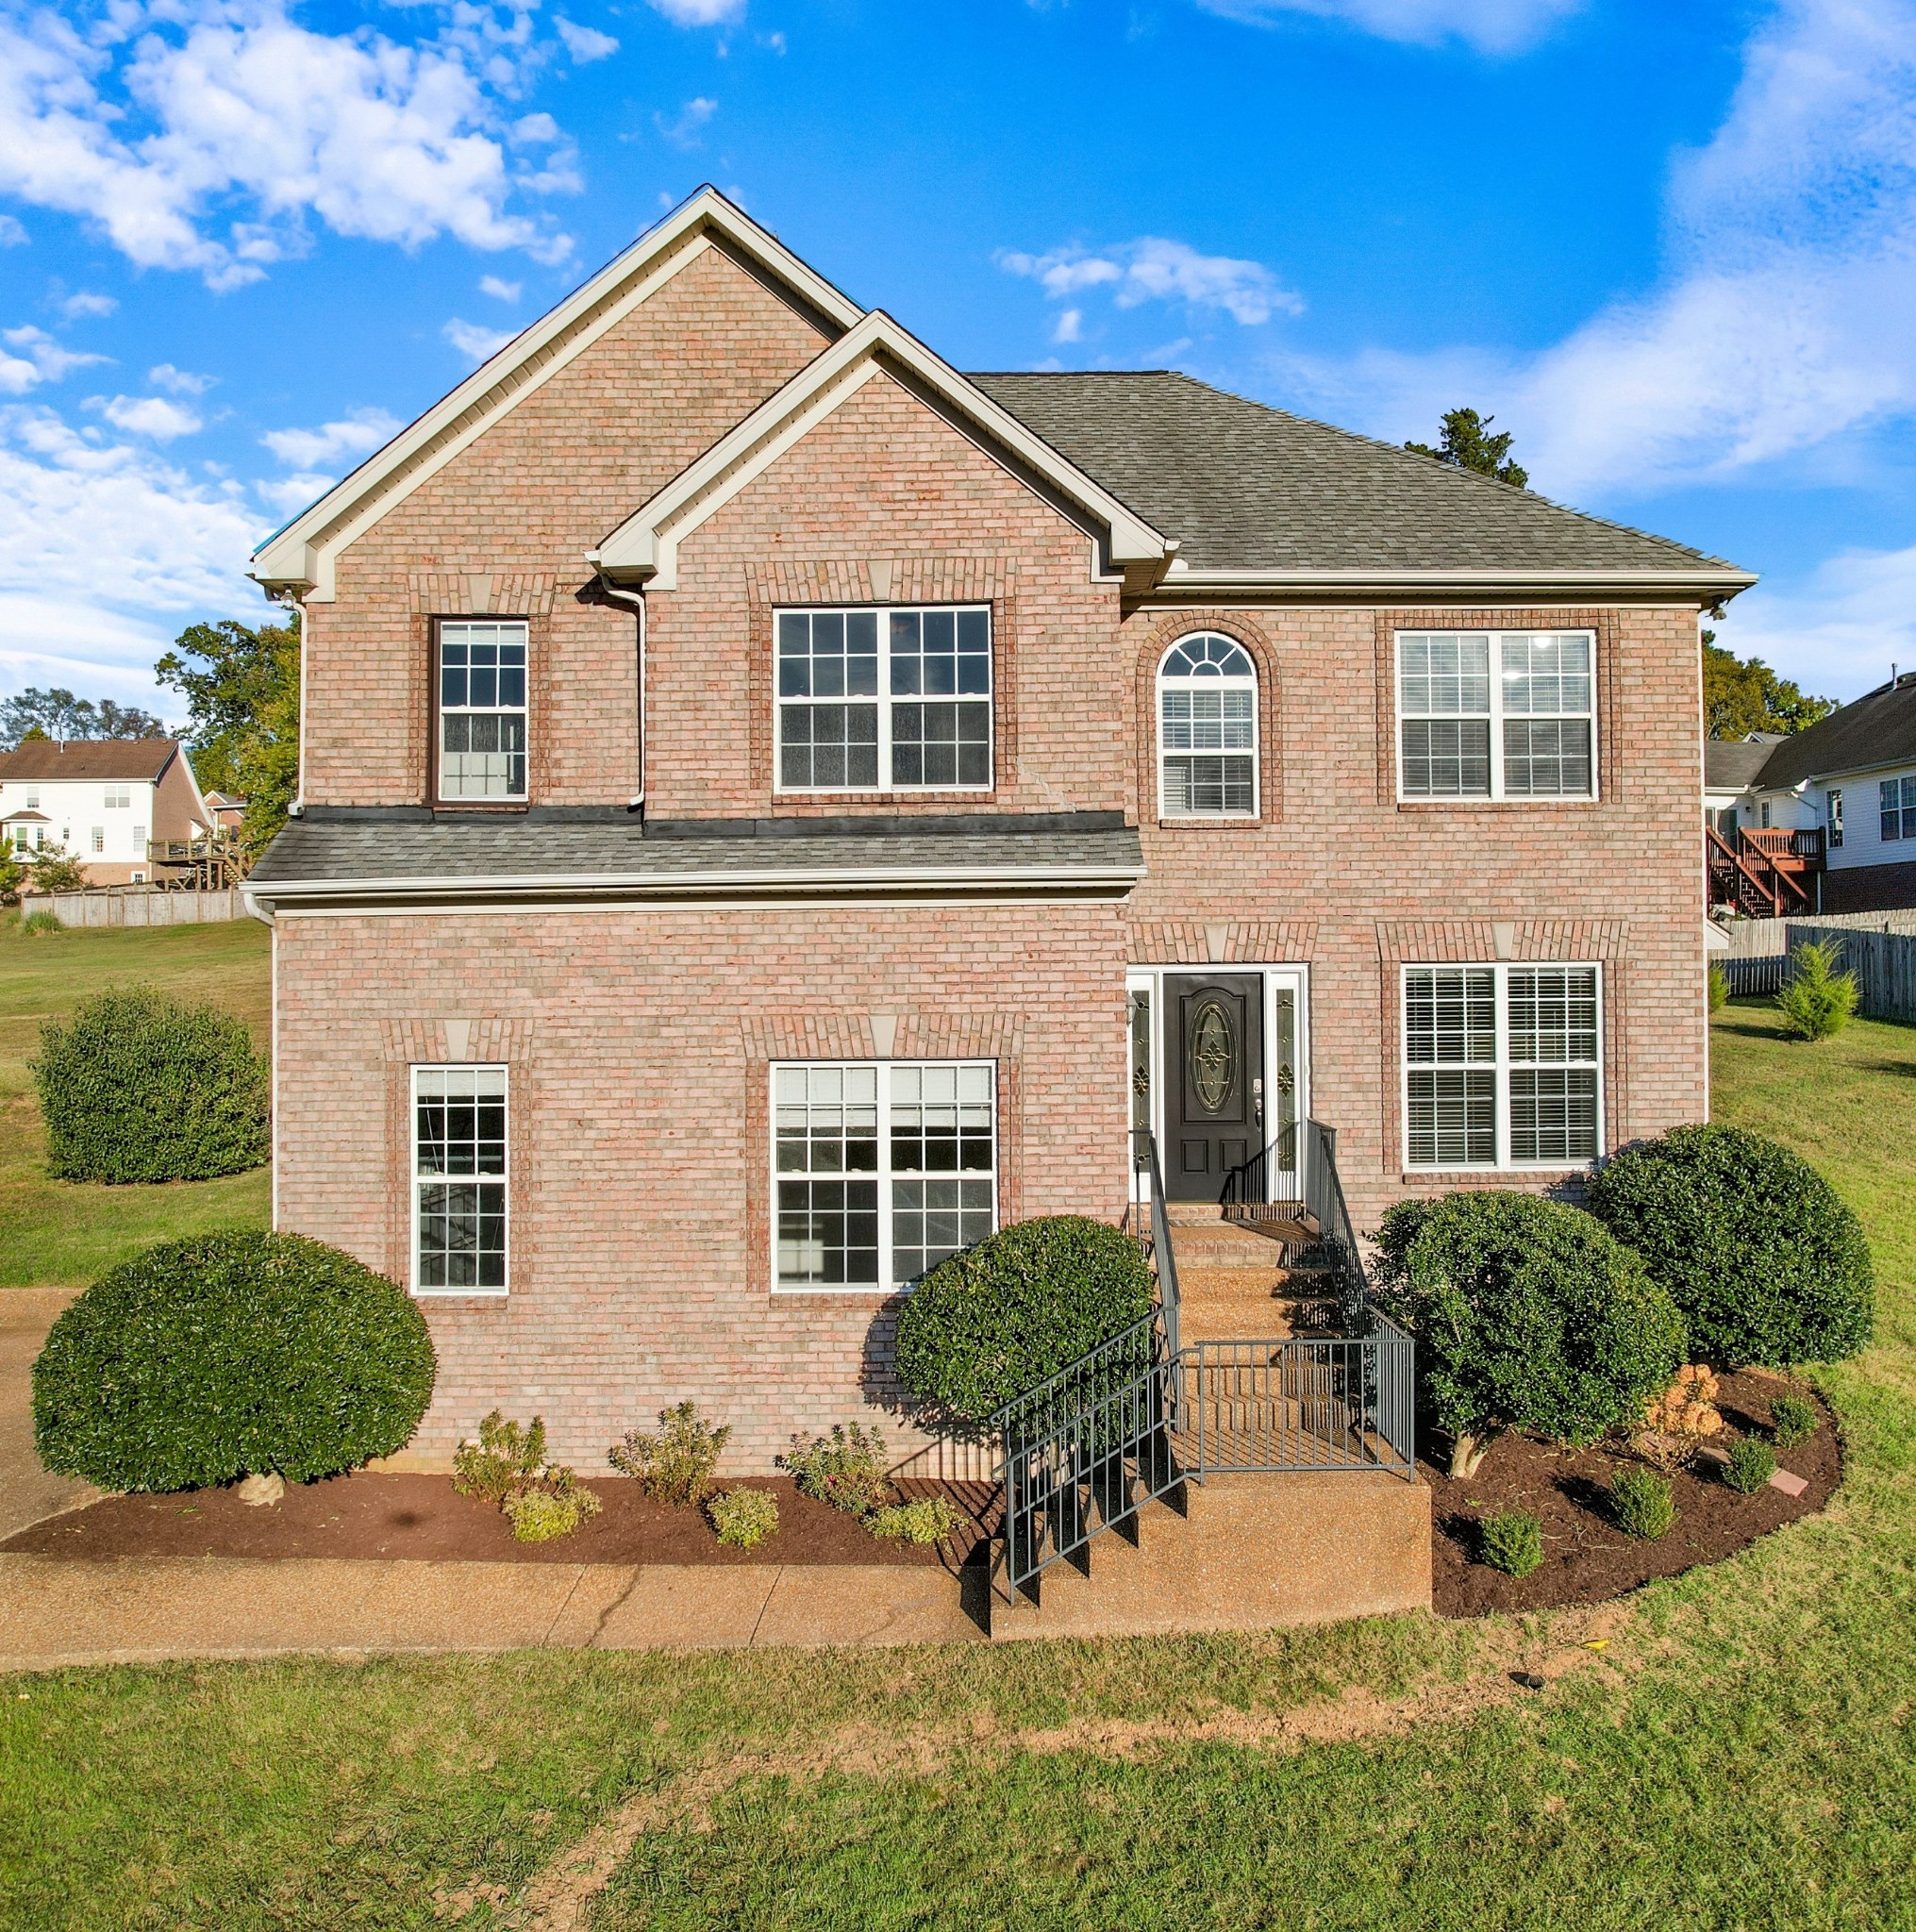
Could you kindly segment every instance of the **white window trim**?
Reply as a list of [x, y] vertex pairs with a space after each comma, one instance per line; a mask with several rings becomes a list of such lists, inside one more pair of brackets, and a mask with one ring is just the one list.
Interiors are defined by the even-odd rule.
[[[529, 801], [531, 757], [531, 661], [529, 620], [468, 613], [442, 617], [434, 622], [432, 657], [433, 738], [433, 789], [435, 804], [456, 808], [477, 808], [521, 805]], [[525, 702], [516, 707], [504, 705], [446, 707], [442, 702], [444, 670], [443, 658], [444, 634], [448, 626], [484, 625], [518, 627], [525, 649]], [[448, 717], [505, 715], [516, 712], [524, 720], [525, 784], [518, 791], [479, 793], [449, 792], [445, 788], [445, 722]]]
[[[991, 603], [970, 602], [952, 604], [935, 602], [873, 605], [783, 605], [773, 608], [772, 650], [774, 793], [786, 797], [894, 794], [908, 797], [959, 793], [982, 797], [996, 791], [995, 729], [998, 696], [997, 638]], [[782, 716], [787, 708], [808, 708], [830, 698], [787, 697], [778, 691], [778, 619], [784, 615], [826, 616], [868, 611], [875, 613], [878, 638], [878, 691], [870, 701], [877, 705], [878, 783], [875, 785], [788, 786], [782, 780]], [[897, 699], [891, 691], [891, 616], [895, 612], [982, 611], [987, 621], [991, 689], [984, 693], [953, 694], [951, 701], [986, 704], [988, 779], [984, 784], [898, 785], [891, 782], [891, 713], [894, 703], [944, 702], [943, 694], [910, 694]], [[845, 703], [866, 703], [864, 698], [845, 699]]]
[[[1449, 631], [1429, 627], [1393, 631], [1391, 673], [1395, 724], [1395, 761], [1397, 802], [1418, 806], [1469, 808], [1498, 802], [1527, 806], [1578, 805], [1601, 802], [1601, 764], [1598, 713], [1598, 638], [1591, 627], [1574, 625], [1551, 629], [1498, 630], [1474, 629]], [[1588, 716], [1591, 731], [1591, 785], [1588, 793], [1507, 793], [1504, 784], [1504, 711], [1501, 646], [1505, 637], [1579, 636], [1589, 639], [1591, 649], [1591, 703], [1588, 714], [1568, 712], [1537, 714], [1562, 717]], [[1490, 711], [1486, 713], [1410, 714], [1415, 721], [1433, 716], [1486, 718], [1490, 725], [1491, 790], [1488, 794], [1432, 794], [1408, 792], [1405, 786], [1402, 652], [1406, 637], [1486, 637], [1490, 641]]]
[[[1261, 820], [1261, 689], [1251, 650], [1227, 632], [1200, 629], [1187, 632], [1173, 640], [1159, 656], [1155, 676], [1153, 729], [1157, 751], [1158, 819], [1162, 824], [1247, 824]], [[1166, 756], [1191, 756], [1185, 753], [1168, 754], [1164, 740], [1163, 702], [1166, 685], [1164, 665], [1180, 646], [1200, 636], [1220, 636], [1240, 649], [1253, 668], [1248, 681], [1240, 677], [1210, 679], [1180, 678], [1174, 681], [1181, 688], [1195, 690], [1215, 686], [1220, 690], [1250, 688], [1252, 695], [1252, 743], [1248, 753], [1252, 769], [1252, 802], [1248, 810], [1210, 812], [1167, 811]], [[1246, 756], [1241, 751], [1221, 756]]]
[[[1400, 964], [1397, 998], [1401, 1173], [1421, 1177], [1452, 1174], [1523, 1173], [1573, 1174], [1586, 1172], [1607, 1153], [1606, 1024], [1606, 971], [1601, 962], [1587, 960], [1522, 960], [1503, 962], [1477, 960], [1415, 960]], [[1596, 1149], [1588, 1160], [1521, 1162], [1510, 1159], [1510, 1059], [1508, 979], [1511, 972], [1558, 968], [1592, 971], [1595, 974], [1596, 1039]], [[1493, 1162], [1413, 1164], [1410, 1156], [1410, 1118], [1408, 1041], [1406, 1020], [1408, 975], [1414, 971], [1491, 970], [1494, 975], [1495, 1060], [1471, 1063], [1494, 1074], [1497, 1158]], [[1579, 1070], [1588, 1070], [1589, 1062], [1563, 1063]], [[1524, 1062], [1525, 1069], [1540, 1063]]]
[[801, 1297], [891, 1296], [901, 1291], [893, 1284], [785, 1285], [780, 1282], [778, 1265], [778, 1183], [782, 1177], [777, 1163], [778, 1145], [776, 1075], [783, 1067], [877, 1069], [880, 1165], [872, 1177], [878, 1183], [878, 1241], [881, 1274], [891, 1272], [893, 1217], [890, 1121], [891, 1072], [901, 1067], [985, 1067], [991, 1074], [991, 1231], [1000, 1229], [1002, 1138], [1000, 1124], [1002, 1084], [997, 1061], [978, 1058], [868, 1060], [857, 1059], [800, 1060], [791, 1058], [771, 1062], [767, 1074], [769, 1191], [767, 1225], [771, 1291], [775, 1295]]
[[[512, 1272], [512, 1202], [513, 1146], [510, 1070], [508, 1064], [489, 1062], [429, 1062], [413, 1064], [409, 1070], [407, 1145], [409, 1196], [409, 1249], [408, 1274], [410, 1293], [416, 1298], [504, 1298], [509, 1293]], [[420, 1200], [423, 1178], [418, 1172], [418, 1124], [419, 1076], [423, 1074], [441, 1074], [451, 1071], [498, 1073], [505, 1087], [505, 1148], [504, 1200], [506, 1282], [501, 1287], [425, 1287], [419, 1280]]]

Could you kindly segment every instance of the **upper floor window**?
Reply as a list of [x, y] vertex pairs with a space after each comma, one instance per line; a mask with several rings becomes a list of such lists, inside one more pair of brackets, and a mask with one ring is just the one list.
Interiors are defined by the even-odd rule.
[[1537, 633], [1403, 632], [1396, 637], [1400, 796], [1407, 799], [1590, 798], [1595, 794], [1594, 636], [1590, 632]]
[[125, 786], [109, 786], [105, 790], [104, 803], [106, 809], [130, 808], [130, 792]]
[[1916, 839], [1916, 776], [1879, 781], [1880, 836], [1882, 840]]
[[518, 801], [527, 796], [527, 625], [522, 621], [443, 621], [439, 626], [439, 797], [447, 800]]
[[1179, 641], [1167, 651], [1158, 672], [1161, 818], [1257, 816], [1258, 698], [1256, 672], [1245, 648], [1227, 636], [1205, 631]]
[[1826, 795], [1828, 846], [1832, 849], [1841, 848], [1843, 842], [1843, 794], [1841, 789], [1831, 789]]
[[987, 607], [781, 611], [776, 617], [778, 790], [786, 791], [954, 790], [988, 790], [992, 782], [991, 618]]

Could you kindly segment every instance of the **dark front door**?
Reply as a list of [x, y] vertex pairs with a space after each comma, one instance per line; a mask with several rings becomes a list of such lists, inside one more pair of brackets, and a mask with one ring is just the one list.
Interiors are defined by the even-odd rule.
[[1165, 1072], [1167, 1165], [1164, 1187], [1172, 1199], [1219, 1200], [1228, 1173], [1247, 1163], [1261, 1149], [1262, 991], [1258, 976], [1168, 977], [1166, 980]]

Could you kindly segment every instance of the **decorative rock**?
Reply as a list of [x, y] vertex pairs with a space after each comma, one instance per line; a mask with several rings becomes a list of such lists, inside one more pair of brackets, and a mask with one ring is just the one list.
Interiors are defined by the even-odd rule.
[[1774, 1487], [1791, 1498], [1801, 1497], [1808, 1487], [1807, 1480], [1788, 1471], [1778, 1468], [1769, 1478], [1769, 1486]]
[[241, 1481], [236, 1491], [239, 1501], [249, 1507], [266, 1507], [279, 1504], [285, 1493], [285, 1480], [277, 1472], [249, 1474]]

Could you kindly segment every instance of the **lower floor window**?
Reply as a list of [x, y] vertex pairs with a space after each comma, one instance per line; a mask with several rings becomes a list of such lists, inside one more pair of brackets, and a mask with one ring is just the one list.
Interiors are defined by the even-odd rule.
[[986, 1237], [995, 1226], [995, 1071], [991, 1062], [810, 1062], [773, 1067], [775, 1285], [784, 1290], [878, 1289], [908, 1285], [949, 1256]]
[[1481, 966], [1408, 968], [1404, 979], [1404, 1040], [1407, 1165], [1415, 1168], [1580, 1165], [1600, 1153], [1600, 970], [1593, 966]]
[[412, 1153], [414, 1201], [414, 1287], [418, 1292], [503, 1292], [507, 1290], [508, 1153], [507, 1131], [507, 1070], [504, 1066], [418, 1066], [413, 1069]]

